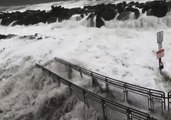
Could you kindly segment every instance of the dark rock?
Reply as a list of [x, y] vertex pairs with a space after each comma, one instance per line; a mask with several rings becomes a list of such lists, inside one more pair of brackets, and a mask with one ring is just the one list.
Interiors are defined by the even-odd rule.
[[137, 9], [134, 10], [135, 19], [138, 19], [140, 16], [140, 11]]
[[80, 17], [83, 18], [84, 16], [84, 14], [81, 14]]
[[134, 1], [130, 2], [127, 4], [132, 6], [135, 5]]
[[51, 23], [56, 22], [57, 18], [55, 17], [50, 17], [47, 21], [47, 23]]
[[105, 20], [108, 21], [114, 19], [117, 14], [118, 13], [114, 10], [107, 8], [102, 12], [102, 13], [101, 17]]
[[101, 17], [97, 15], [96, 20], [96, 27], [100, 28], [101, 27], [104, 25], [105, 25], [105, 24]]
[[2, 18], [1, 24], [4, 25], [8, 25], [13, 22], [13, 19], [9, 18], [4, 18], [3, 20]]
[[160, 1], [154, 1], [147, 3], [143, 9], [143, 11], [141, 12], [145, 13], [143, 12], [148, 11], [147, 14], [147, 15], [151, 16], [162, 17], [166, 16], [168, 9], [166, 2]]
[[105, 21], [107, 21], [111, 20], [115, 18], [117, 14], [119, 14], [117, 18], [119, 20], [125, 20], [129, 19], [129, 15], [134, 12], [135, 19], [138, 19], [140, 15], [140, 10], [143, 13], [147, 12], [147, 15], [152, 15], [158, 17], [164, 17], [167, 13], [168, 10], [167, 3], [162, 1], [153, 1], [151, 2], [144, 3], [134, 2], [130, 2], [127, 4], [126, 2], [122, 2], [115, 5], [116, 4], [100, 4], [92, 6], [85, 6], [82, 8], [76, 7], [78, 8], [72, 8], [70, 9], [59, 6], [51, 6], [51, 10], [46, 12], [47, 11], [33, 10], [28, 10], [24, 12], [19, 12], [5, 13], [1, 12], [0, 15], [0, 19], [2, 19], [1, 24], [6, 26], [12, 24], [10, 23], [14, 23], [11, 25], [31, 25], [36, 24], [41, 22], [44, 23], [49, 23], [56, 22], [57, 18], [59, 23], [63, 21], [63, 20], [67, 20], [71, 18], [73, 15], [77, 14], [81, 16], [82, 19], [86, 14], [86, 16], [92, 13], [96, 16], [97, 16], [96, 20], [97, 24], [96, 26], [99, 27], [103, 26], [105, 23]]
[[136, 2], [135, 4], [135, 8], [136, 7], [141, 9], [144, 8], [145, 4], [146, 3], [140, 3]]
[[0, 39], [6, 39], [7, 37], [7, 35], [1, 35], [0, 33]]
[[0, 108], [0, 113], [4, 113], [3, 112]]
[[0, 34], [0, 39], [5, 39], [12, 38], [12, 37], [17, 35], [12, 34], [4, 35]]
[[121, 13], [117, 16], [117, 20], [122, 20], [122, 21], [130, 19], [129, 18], [129, 16], [131, 12], [130, 11], [126, 11]]
[[117, 12], [120, 13], [124, 12], [126, 6], [126, 2], [121, 2], [123, 3], [119, 3], [115, 6], [117, 6]]

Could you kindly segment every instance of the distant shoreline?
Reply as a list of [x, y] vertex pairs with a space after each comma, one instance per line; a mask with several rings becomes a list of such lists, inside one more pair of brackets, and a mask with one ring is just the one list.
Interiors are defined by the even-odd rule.
[[68, 1], [66, 0], [0, 0], [0, 7], [14, 6], [23, 5], [30, 5], [34, 4], [47, 3], [51, 2], [64, 1]]

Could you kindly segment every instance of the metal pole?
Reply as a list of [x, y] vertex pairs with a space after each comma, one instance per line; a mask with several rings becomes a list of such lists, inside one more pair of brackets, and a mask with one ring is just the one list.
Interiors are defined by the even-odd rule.
[[[164, 46], [162, 45], [163, 39], [163, 31], [161, 31], [157, 33], [157, 38], [158, 48], [159, 52], [162, 48]], [[163, 59], [159, 58], [159, 69], [161, 74], [162, 74], [162, 70], [164, 67], [163, 62], [162, 64], [162, 60]]]
[[162, 70], [164, 67], [162, 61], [162, 60], [163, 59], [159, 58], [159, 69], [161, 74], [162, 74]]

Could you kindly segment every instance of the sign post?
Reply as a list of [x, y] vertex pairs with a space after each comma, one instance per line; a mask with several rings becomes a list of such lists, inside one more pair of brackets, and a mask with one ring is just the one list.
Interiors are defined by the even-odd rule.
[[161, 32], [157, 32], [157, 39], [158, 47], [158, 51], [156, 53], [157, 59], [159, 59], [159, 68], [161, 74], [162, 72], [162, 70], [164, 67], [163, 63], [161, 58], [164, 57], [164, 49], [162, 48], [163, 36], [163, 31], [159, 31]]

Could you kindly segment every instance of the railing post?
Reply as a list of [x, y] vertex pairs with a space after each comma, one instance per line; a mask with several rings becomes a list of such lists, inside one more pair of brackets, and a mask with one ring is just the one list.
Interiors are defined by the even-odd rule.
[[81, 68], [79, 68], [80, 75], [83, 79], [83, 76]]
[[107, 120], [107, 114], [105, 102], [103, 99], [101, 99], [102, 103], [102, 107], [104, 120]]
[[165, 92], [163, 98], [164, 106], [164, 110], [166, 110], [166, 99]]
[[86, 95], [85, 90], [82, 90], [83, 94], [83, 98], [85, 103], [86, 103], [86, 98], [85, 93]]
[[162, 98], [161, 103], [162, 114], [164, 111], [164, 104], [163, 106], [164, 102]]
[[57, 78], [59, 86], [60, 87], [61, 82], [60, 81], [60, 77], [58, 75]]
[[124, 83], [123, 88], [124, 86], [123, 93], [124, 101], [128, 102], [128, 92], [126, 83]]
[[170, 94], [171, 92], [168, 92], [168, 110], [170, 113]]
[[109, 89], [108, 78], [106, 76], [105, 80], [106, 84], [105, 82], [105, 90], [108, 91], [109, 91]]
[[152, 96], [152, 93], [150, 89], [148, 92], [149, 97], [148, 98], [148, 109], [152, 111], [154, 111], [154, 104]]
[[84, 103], [88, 106], [89, 106], [88, 101], [86, 95], [86, 91], [84, 89], [82, 90], [83, 94]]
[[165, 94], [166, 93], [162, 94], [161, 98], [162, 97], [161, 103], [162, 113], [163, 113], [165, 109], [166, 111], [166, 99]]
[[71, 79], [72, 77], [72, 71], [73, 73], [72, 68], [71, 64], [70, 63], [68, 66], [68, 79]]
[[98, 83], [96, 79], [94, 78], [93, 73], [94, 72], [91, 72], [92, 82], [93, 86], [98, 86]]
[[126, 110], [127, 114], [127, 120], [132, 120], [132, 114], [130, 109], [129, 108]]
[[70, 95], [72, 95], [71, 83], [68, 83], [69, 91], [70, 91]]

